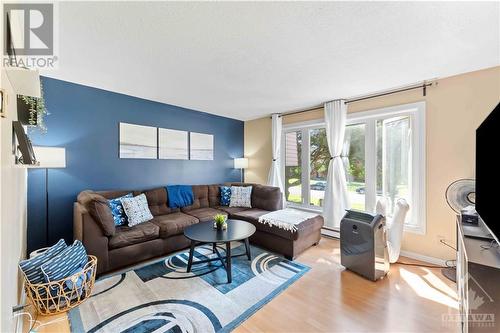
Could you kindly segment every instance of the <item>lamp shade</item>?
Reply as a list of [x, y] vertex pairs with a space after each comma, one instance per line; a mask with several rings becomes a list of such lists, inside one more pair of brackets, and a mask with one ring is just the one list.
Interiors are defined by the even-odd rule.
[[35, 146], [33, 148], [36, 160], [40, 163], [35, 167], [44, 168], [66, 168], [66, 159], [65, 148], [61, 147], [47, 147]]
[[248, 168], [248, 158], [235, 158], [234, 161], [234, 168], [239, 169], [244, 169]]

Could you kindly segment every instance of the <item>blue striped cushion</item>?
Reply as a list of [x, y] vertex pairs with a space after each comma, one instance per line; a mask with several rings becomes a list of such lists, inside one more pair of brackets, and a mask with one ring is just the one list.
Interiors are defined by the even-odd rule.
[[83, 245], [79, 240], [75, 240], [75, 242], [64, 250], [58, 255], [42, 265], [41, 269], [45, 277], [45, 282], [57, 281], [70, 276], [77, 270], [84, 267], [88, 260], [86, 251]]
[[30, 283], [35, 284], [41, 283], [45, 282], [43, 273], [41, 270], [41, 266], [45, 263], [49, 261], [63, 251], [67, 246], [64, 240], [62, 239], [57, 242], [57, 243], [41, 254], [33, 258], [24, 260], [19, 263], [20, 268]]

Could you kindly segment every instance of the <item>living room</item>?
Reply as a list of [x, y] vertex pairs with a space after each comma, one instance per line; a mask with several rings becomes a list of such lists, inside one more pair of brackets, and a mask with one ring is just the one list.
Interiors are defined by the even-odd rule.
[[499, 231], [493, 213], [496, 184], [494, 148], [500, 128], [500, 8], [499, 2], [21, 2], [2, 2], [1, 139], [1, 275], [1, 332], [436, 332], [497, 332], [500, 266]]

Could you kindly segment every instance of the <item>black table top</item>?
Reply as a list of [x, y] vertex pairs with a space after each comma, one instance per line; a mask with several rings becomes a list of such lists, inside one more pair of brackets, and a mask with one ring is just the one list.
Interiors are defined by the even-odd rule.
[[218, 230], [213, 227], [213, 221], [207, 222], [202, 222], [189, 226], [184, 230], [184, 234], [188, 239], [200, 242], [208, 243], [221, 242], [226, 242], [242, 240], [247, 238], [254, 234], [256, 230], [255, 226], [248, 222], [239, 220], [227, 219], [227, 230]]

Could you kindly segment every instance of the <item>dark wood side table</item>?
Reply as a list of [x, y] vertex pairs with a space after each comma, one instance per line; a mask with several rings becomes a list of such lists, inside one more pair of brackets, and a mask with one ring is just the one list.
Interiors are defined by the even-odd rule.
[[[227, 230], [218, 230], [213, 227], [213, 222], [203, 222], [187, 227], [184, 231], [184, 236], [191, 240], [187, 271], [190, 272], [193, 264], [200, 264], [215, 261], [220, 261], [226, 270], [228, 283], [232, 283], [231, 262], [232, 257], [247, 256], [248, 260], [251, 260], [251, 255], [249, 241], [249, 237], [254, 234], [256, 230], [255, 226], [246, 221], [227, 219]], [[212, 244], [214, 253], [217, 254], [217, 258], [208, 259], [199, 261], [193, 263], [193, 256], [195, 247], [203, 244]], [[231, 241], [244, 241], [246, 250], [244, 254], [231, 255]], [[225, 244], [226, 251], [225, 256], [221, 255], [216, 246], [219, 242]]]

